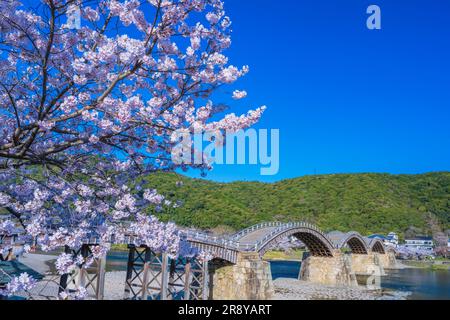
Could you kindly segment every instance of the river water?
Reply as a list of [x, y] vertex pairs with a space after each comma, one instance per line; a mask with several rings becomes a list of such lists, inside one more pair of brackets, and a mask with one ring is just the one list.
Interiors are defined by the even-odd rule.
[[409, 269], [397, 270], [390, 270], [387, 277], [382, 278], [382, 287], [402, 291], [411, 292], [411, 295], [407, 298], [418, 300], [450, 300], [450, 271], [440, 270], [435, 271], [427, 269], [421, 269], [407, 268]]

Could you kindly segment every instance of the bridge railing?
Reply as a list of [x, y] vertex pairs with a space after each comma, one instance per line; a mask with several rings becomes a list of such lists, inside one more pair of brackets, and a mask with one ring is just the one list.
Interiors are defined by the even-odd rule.
[[255, 244], [253, 248], [253, 251], [258, 251], [259, 248], [265, 243], [274, 237], [281, 232], [285, 231], [283, 230], [288, 230], [292, 228], [299, 227], [303, 224], [301, 223], [286, 223], [271, 232], [262, 239]]
[[[195, 241], [207, 243], [215, 245], [220, 245], [240, 251], [257, 251], [260, 246], [281, 232], [292, 228], [301, 227], [306, 227], [314, 230], [318, 232], [322, 232], [316, 226], [305, 222], [294, 222], [290, 223], [274, 222], [264, 222], [245, 229], [229, 238], [223, 237], [214, 237], [201, 232], [189, 231], [182, 232], [187, 236], [187, 238]], [[271, 227], [278, 227], [273, 230], [262, 239], [254, 243], [240, 243], [238, 239], [245, 235], [264, 228], [268, 228]]]
[[192, 231], [183, 231], [182, 234], [189, 242], [189, 240], [193, 241], [202, 242], [208, 244], [224, 246], [225, 247], [234, 249], [238, 249], [238, 242], [234, 241], [231, 239], [226, 238], [218, 236], [211, 236], [204, 233]]
[[[282, 225], [268, 234], [262, 239], [260, 240], [252, 246], [247, 249], [246, 251], [258, 251], [262, 246], [281, 232], [291, 229], [296, 228], [306, 228], [311, 229], [319, 233], [324, 235], [327, 239], [327, 236], [316, 226], [312, 224], [305, 222], [292, 222], [290, 223], [286, 223]], [[329, 241], [333, 246], [333, 243], [330, 239]]]
[[264, 239], [252, 244], [246, 243], [242, 243], [238, 242], [238, 249], [241, 251], [246, 251], [250, 252], [257, 251], [258, 246], [261, 241], [263, 241], [268, 238], [272, 237], [272, 236], [281, 232], [285, 229], [287, 228], [287, 224], [278, 222], [276, 223], [263, 223], [258, 225], [253, 228], [248, 228], [245, 233], [244, 235], [263, 228], [272, 227], [277, 227], [276, 229], [272, 230], [269, 234], [264, 237]]
[[271, 227], [275, 227], [283, 225], [285, 223], [279, 222], [262, 222], [264, 223], [260, 223], [247, 228], [239, 232], [232, 235], [231, 238], [232, 239], [236, 240], [248, 234], [261, 229]]

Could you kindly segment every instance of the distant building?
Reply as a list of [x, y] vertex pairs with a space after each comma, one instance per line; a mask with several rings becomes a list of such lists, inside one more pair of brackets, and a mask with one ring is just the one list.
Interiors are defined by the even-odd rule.
[[387, 236], [380, 234], [375, 234], [368, 236], [369, 239], [373, 239], [377, 238], [383, 241], [384, 244], [388, 246], [397, 246], [399, 242], [398, 241], [398, 236], [396, 233], [392, 232]]
[[399, 243], [399, 239], [398, 235], [394, 232], [390, 232], [392, 233], [389, 233], [385, 242], [387, 244], [394, 245], [392, 246], [397, 246]]
[[431, 237], [416, 237], [409, 239], [405, 239], [405, 246], [408, 248], [416, 249], [420, 249], [429, 251], [433, 251], [434, 249], [433, 238]]

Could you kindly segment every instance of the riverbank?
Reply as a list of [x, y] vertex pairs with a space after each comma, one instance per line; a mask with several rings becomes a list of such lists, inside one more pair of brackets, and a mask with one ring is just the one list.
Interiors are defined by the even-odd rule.
[[416, 260], [402, 260], [400, 263], [408, 268], [414, 268], [429, 269], [435, 271], [440, 270], [449, 271], [450, 269], [450, 260], [447, 259], [443, 260], [424, 260], [420, 261]]
[[355, 287], [343, 287], [315, 284], [295, 279], [285, 278], [281, 278], [274, 280], [275, 294], [272, 300], [406, 300], [409, 293], [405, 292], [385, 290], [369, 290], [366, 288], [361, 286]]
[[[274, 280], [275, 295], [272, 300], [405, 300], [410, 293], [388, 290], [369, 290], [362, 286], [354, 287], [337, 287], [314, 284], [296, 279], [282, 278]], [[123, 299], [126, 273], [119, 271], [115, 271], [106, 273], [105, 282], [105, 300], [114, 300]]]
[[[368, 290], [364, 287], [336, 287], [313, 284], [304, 281], [300, 281], [295, 279], [279, 278], [274, 281], [275, 294], [272, 300], [405, 300], [409, 293], [383, 290], [373, 291]], [[105, 278], [105, 300], [118, 300], [123, 299], [125, 283], [126, 272], [118, 271], [107, 272]]]
[[263, 257], [264, 260], [272, 261], [276, 260], [277, 261], [302, 261], [304, 252], [306, 251], [302, 250], [278, 251], [274, 250], [272, 251], [268, 251]]

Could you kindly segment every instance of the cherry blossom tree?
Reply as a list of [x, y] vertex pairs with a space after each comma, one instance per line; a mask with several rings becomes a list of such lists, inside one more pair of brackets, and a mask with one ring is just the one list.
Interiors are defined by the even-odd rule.
[[[155, 190], [144, 190], [136, 181], [139, 176], [161, 170], [188, 169], [187, 165], [173, 163], [170, 152], [177, 141], [172, 138], [174, 132], [235, 131], [250, 127], [260, 119], [265, 107], [261, 107], [239, 116], [232, 113], [219, 116], [227, 108], [213, 101], [215, 90], [232, 84], [249, 71], [247, 66], [237, 67], [230, 64], [225, 52], [231, 45], [231, 20], [225, 13], [222, 0], [42, 0], [23, 3], [15, 0], [0, 1], [0, 165], [0, 206], [10, 212], [42, 249], [49, 250], [62, 246], [79, 247], [84, 239], [93, 236], [100, 238], [99, 255], [108, 250], [112, 235], [118, 241], [128, 233], [134, 233], [137, 244], [145, 244], [157, 251], [164, 251], [176, 255], [186, 246], [180, 244], [178, 231], [173, 224], [165, 224], [143, 213], [143, 208], [152, 204], [157, 208], [174, 205]], [[61, 256], [57, 264], [60, 273], [71, 269], [78, 258]], [[81, 25], [77, 29], [68, 23], [68, 14], [74, 13], [74, 5], [81, 13]], [[247, 92], [237, 88], [229, 97], [236, 99], [246, 98]], [[204, 170], [210, 169], [206, 164], [191, 166]]]
[[429, 250], [421, 249], [423, 248], [409, 247], [404, 245], [400, 245], [396, 247], [396, 255], [401, 258], [404, 259], [430, 259], [434, 258], [434, 252]]
[[[64, 25], [67, 7], [75, 1], [47, 0], [36, 9], [37, 13], [24, 10], [18, 1], [1, 1], [1, 33], [0, 96], [2, 108], [0, 119], [3, 125], [0, 134], [0, 154], [2, 167], [17, 166], [28, 164], [51, 164], [62, 166], [74, 159], [92, 153], [104, 156], [126, 157], [136, 163], [150, 167], [171, 166], [167, 154], [171, 145], [170, 136], [174, 130], [236, 130], [250, 126], [259, 119], [264, 107], [239, 117], [231, 113], [220, 120], [208, 122], [211, 117], [224, 108], [214, 104], [210, 99], [214, 89], [232, 83], [249, 71], [247, 66], [240, 68], [228, 64], [228, 59], [222, 52], [230, 46], [230, 19], [225, 15], [221, 0], [182, 0], [178, 1], [158, 0], [99, 1], [95, 7], [83, 6], [83, 26], [77, 30], [67, 29]], [[239, 98], [246, 96], [244, 92], [236, 91], [232, 97]]]
[[433, 236], [433, 237], [435, 244], [435, 254], [438, 256], [444, 257], [448, 257], [450, 255], [450, 251], [448, 245], [448, 237], [446, 233], [442, 232], [436, 232]]

